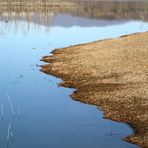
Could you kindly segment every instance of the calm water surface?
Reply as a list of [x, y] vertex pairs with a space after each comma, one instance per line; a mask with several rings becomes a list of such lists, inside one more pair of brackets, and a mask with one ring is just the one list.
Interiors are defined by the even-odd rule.
[[[88, 42], [100, 39], [111, 38], [131, 33], [148, 31], [148, 22], [141, 19], [102, 19], [79, 16], [75, 16], [69, 13], [61, 13], [55, 15], [51, 14], [48, 16], [51, 23], [50, 25], [46, 25], [43, 21], [35, 22], [34, 19], [28, 22], [24, 19], [22, 14], [20, 18], [15, 19], [6, 15], [1, 17], [0, 26], [0, 88], [0, 96], [1, 112], [3, 111], [3, 118], [1, 113], [0, 120], [0, 147], [5, 148], [84, 148], [106, 148], [110, 147], [117, 148], [136, 148], [137, 146], [127, 143], [120, 139], [133, 133], [131, 129], [127, 125], [103, 119], [103, 114], [96, 107], [73, 101], [69, 96], [74, 90], [56, 86], [61, 80], [54, 77], [46, 75], [40, 71], [39, 65], [46, 64], [40, 61], [41, 57], [47, 55], [54, 49], [76, 44]], [[9, 94], [13, 107], [15, 116], [13, 119], [11, 105], [7, 96], [7, 92]], [[8, 132], [9, 125], [11, 125], [10, 132]]]

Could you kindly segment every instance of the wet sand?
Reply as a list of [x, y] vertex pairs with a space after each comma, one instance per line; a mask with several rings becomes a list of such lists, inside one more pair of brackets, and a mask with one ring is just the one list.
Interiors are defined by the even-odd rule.
[[44, 57], [41, 59], [49, 64], [42, 66], [42, 71], [48, 74], [50, 74], [63, 79], [63, 83], [59, 84], [62, 86], [76, 88], [76, 91], [72, 95], [72, 99], [86, 103], [96, 105], [100, 107], [104, 112], [104, 116], [105, 118], [126, 123], [133, 127], [135, 131], [134, 135], [127, 136], [125, 139], [130, 142], [137, 144], [145, 148], [148, 148], [148, 32], [144, 33], [141, 33], [125, 36], [118, 38], [98, 41], [91, 43], [84, 44], [73, 46], [67, 48], [57, 49], [53, 51], [53, 55]]

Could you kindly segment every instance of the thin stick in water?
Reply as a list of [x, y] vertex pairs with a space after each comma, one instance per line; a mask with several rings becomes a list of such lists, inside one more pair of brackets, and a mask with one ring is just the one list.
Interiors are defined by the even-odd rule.
[[10, 134], [11, 138], [11, 143], [13, 143], [13, 134], [11, 130]]
[[13, 117], [15, 117], [14, 111], [11, 99], [9, 95], [8, 96], [8, 92], [7, 95], [11, 109]]
[[8, 127], [7, 138], [7, 148], [9, 148], [10, 142], [10, 133], [11, 129], [11, 125], [10, 123]]
[[11, 124], [9, 124], [8, 129], [7, 137], [7, 141], [9, 141], [10, 136]]
[[1, 109], [2, 121], [3, 119], [3, 105], [1, 103]]
[[18, 110], [18, 114], [19, 120], [21, 115], [20, 107]]

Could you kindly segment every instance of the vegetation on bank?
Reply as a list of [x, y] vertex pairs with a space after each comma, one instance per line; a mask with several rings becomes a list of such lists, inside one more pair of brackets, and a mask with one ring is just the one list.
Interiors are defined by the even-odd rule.
[[29, 7], [34, 6], [32, 7], [36, 6], [34, 7], [44, 6], [48, 7], [49, 6], [60, 6], [71, 5], [72, 2], [64, 0], [0, 0], [0, 6], [23, 6], [27, 7], [25, 6]]
[[[14, 4], [15, 2], [18, 4], [14, 5], [13, 6], [13, 2], [9, 0], [10, 4], [6, 3], [8, 0], [1, 2], [0, 3], [0, 16], [7, 12], [11, 17], [11, 13], [16, 13], [18, 14], [23, 12], [27, 15], [32, 12], [45, 14], [45, 15], [51, 12], [52, 13], [66, 13], [71, 14], [76, 16], [80, 16], [98, 19], [96, 18], [102, 19], [106, 19], [104, 18], [111, 19], [133, 19], [147, 21], [148, 19], [148, 3], [139, 3], [119, 2], [80, 2], [76, 1], [72, 3], [73, 2], [63, 1], [63, 0], [60, 2], [57, 0], [51, 3], [50, 2], [51, 0], [44, 1], [42, 0], [34, 0], [36, 1], [30, 0], [26, 0], [24, 5], [23, 6], [23, 1], [19, 3], [16, 2], [19, 0], [14, 0]], [[1, 5], [5, 3], [7, 5]]]

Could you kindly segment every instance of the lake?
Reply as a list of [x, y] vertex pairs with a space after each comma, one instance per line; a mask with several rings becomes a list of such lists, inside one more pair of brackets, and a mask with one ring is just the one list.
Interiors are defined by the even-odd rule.
[[57, 86], [62, 80], [45, 74], [40, 71], [40, 65], [44, 65], [45, 63], [40, 61], [42, 57], [50, 54], [55, 49], [88, 42], [110, 38], [115, 38], [124, 35], [140, 32], [148, 31], [148, 3], [115, 3], [111, 2], [107, 3], [99, 2], [83, 2], [72, 6], [68, 6], [65, 8], [59, 7], [45, 8], [25, 8], [20, 6], [9, 8], [8, 6], [0, 7], [0, 61], [1, 65], [0, 74], [0, 102], [1, 106], [0, 113], [0, 147], [7, 148], [60, 148], [107, 148], [111, 146], [114, 148], [137, 148], [138, 146], [128, 143], [122, 140], [125, 136], [133, 134], [133, 130], [128, 125], [108, 120], [103, 118], [103, 112], [94, 106], [85, 104], [72, 100], [70, 96], [74, 90]]

